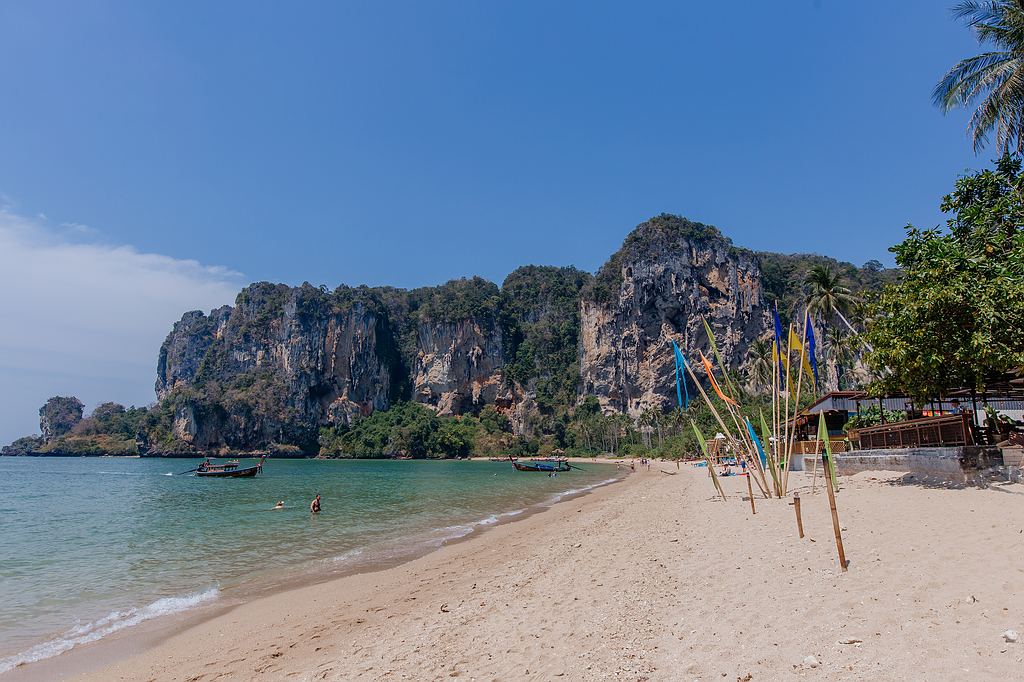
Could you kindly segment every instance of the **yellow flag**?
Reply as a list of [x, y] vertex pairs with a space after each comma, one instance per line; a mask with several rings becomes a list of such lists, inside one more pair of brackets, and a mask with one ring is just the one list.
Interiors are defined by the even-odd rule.
[[790, 350], [798, 354], [802, 354], [802, 367], [811, 381], [814, 381], [814, 375], [807, 354], [803, 352], [803, 345], [799, 336], [791, 327], [789, 341]]

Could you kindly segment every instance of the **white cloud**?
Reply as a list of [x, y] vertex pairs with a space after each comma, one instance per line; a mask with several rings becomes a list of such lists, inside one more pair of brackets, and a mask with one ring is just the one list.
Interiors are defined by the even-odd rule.
[[142, 253], [132, 247], [80, 241], [96, 231], [70, 228], [70, 224], [54, 228], [41, 218], [24, 218], [0, 206], [0, 444], [38, 430], [38, 407], [51, 395], [77, 395], [89, 408], [105, 400], [141, 405], [152, 403], [158, 348], [173, 324], [186, 310], [205, 310], [231, 303], [241, 284], [241, 275], [228, 269], [151, 253]]

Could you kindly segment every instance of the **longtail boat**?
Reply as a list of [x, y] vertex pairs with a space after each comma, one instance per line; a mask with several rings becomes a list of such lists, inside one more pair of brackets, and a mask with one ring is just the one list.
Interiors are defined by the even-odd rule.
[[258, 464], [249, 467], [239, 468], [239, 462], [236, 460], [220, 465], [211, 464], [207, 460], [196, 469], [195, 474], [198, 477], [215, 477], [236, 478], [253, 477], [262, 471], [263, 459], [262, 456]]
[[537, 459], [526, 461], [519, 461], [510, 455], [509, 459], [517, 471], [530, 472], [568, 472], [572, 467], [565, 459], [555, 458]]

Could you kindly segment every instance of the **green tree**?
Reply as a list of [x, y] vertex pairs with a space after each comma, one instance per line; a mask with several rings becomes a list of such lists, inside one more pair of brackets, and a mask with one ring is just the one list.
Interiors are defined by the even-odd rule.
[[835, 370], [835, 386], [837, 390], [843, 390], [851, 387], [852, 383], [849, 379], [849, 375], [857, 359], [857, 348], [850, 335], [834, 327], [827, 327], [824, 333], [824, 343], [825, 355], [828, 365]]
[[1018, 226], [1024, 217], [1024, 179], [1019, 158], [1003, 157], [994, 168], [958, 179], [954, 192], [943, 199], [942, 210], [950, 215], [947, 232], [938, 229], [920, 230], [908, 225], [906, 240], [890, 249], [905, 272], [902, 281], [885, 287], [872, 309], [867, 338], [874, 348], [868, 357], [869, 364], [882, 376], [871, 385], [874, 391], [904, 392], [922, 401], [956, 387], [980, 388], [983, 383], [1024, 363], [1024, 238]]
[[1000, 152], [1024, 150], [1022, 131], [1024, 115], [1024, 5], [1018, 0], [966, 0], [953, 7], [954, 16], [968, 26], [974, 33], [979, 45], [993, 48], [980, 54], [961, 60], [943, 76], [933, 90], [933, 101], [945, 112], [961, 107], [966, 108], [978, 103], [968, 123], [968, 131], [976, 151], [980, 151], [993, 133]]
[[759, 392], [769, 391], [772, 385], [774, 364], [773, 359], [771, 342], [764, 339], [755, 339], [748, 348], [747, 359], [747, 368], [748, 382], [752, 390]]
[[77, 397], [69, 396], [53, 396], [39, 409], [40, 427], [43, 439], [48, 442], [65, 435], [82, 420], [84, 405]]
[[835, 315], [839, 317], [852, 333], [857, 333], [844, 314], [858, 300], [846, 285], [841, 274], [837, 273], [827, 264], [813, 266], [805, 278], [806, 303], [811, 314], [821, 319], [827, 319]]

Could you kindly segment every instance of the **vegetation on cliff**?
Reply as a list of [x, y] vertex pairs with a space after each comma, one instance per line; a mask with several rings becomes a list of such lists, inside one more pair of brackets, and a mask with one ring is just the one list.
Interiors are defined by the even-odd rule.
[[539, 413], [550, 423], [550, 417], [564, 412], [575, 403], [579, 382], [578, 350], [580, 329], [579, 306], [580, 291], [592, 280], [591, 275], [572, 267], [524, 266], [510, 273], [502, 285], [502, 303], [506, 360], [505, 377], [533, 389]]
[[[696, 268], [713, 269], [741, 257], [740, 277], [757, 279], [785, 310], [805, 295], [805, 277], [816, 265], [827, 265], [857, 292], [891, 279], [891, 273], [874, 266], [861, 269], [823, 257], [757, 254], [735, 247], [717, 228], [663, 213], [638, 226], [595, 276], [572, 267], [526, 266], [511, 272], [500, 286], [478, 277], [454, 280], [438, 286], [406, 290], [390, 287], [340, 286], [332, 291], [306, 283], [298, 287], [259, 281], [241, 290], [233, 307], [187, 313], [177, 322], [160, 350], [157, 385], [158, 402], [150, 409], [102, 406], [83, 420], [81, 404], [65, 397], [48, 403], [44, 439], [20, 439], [6, 450], [10, 453], [188, 454], [237, 450], [261, 450], [292, 454], [357, 457], [403, 454], [416, 457], [564, 452], [580, 454], [687, 445], [689, 436], [675, 427], [668, 416], [647, 415], [647, 427], [622, 415], [604, 414], [588, 399], [581, 404], [581, 303], [617, 300], [625, 277], [633, 277], [632, 264], [659, 266], [668, 255], [681, 254]], [[679, 276], [672, 272], [646, 286], [675, 286]], [[761, 333], [760, 318], [746, 321], [739, 334]], [[671, 323], [685, 322], [687, 306], [677, 305]], [[452, 391], [440, 415], [423, 404], [442, 409], [439, 392]], [[648, 292], [657, 299], [672, 299], [661, 290]], [[689, 288], [687, 295], [700, 295], [703, 285]], [[654, 331], [657, 319], [642, 321]]]

